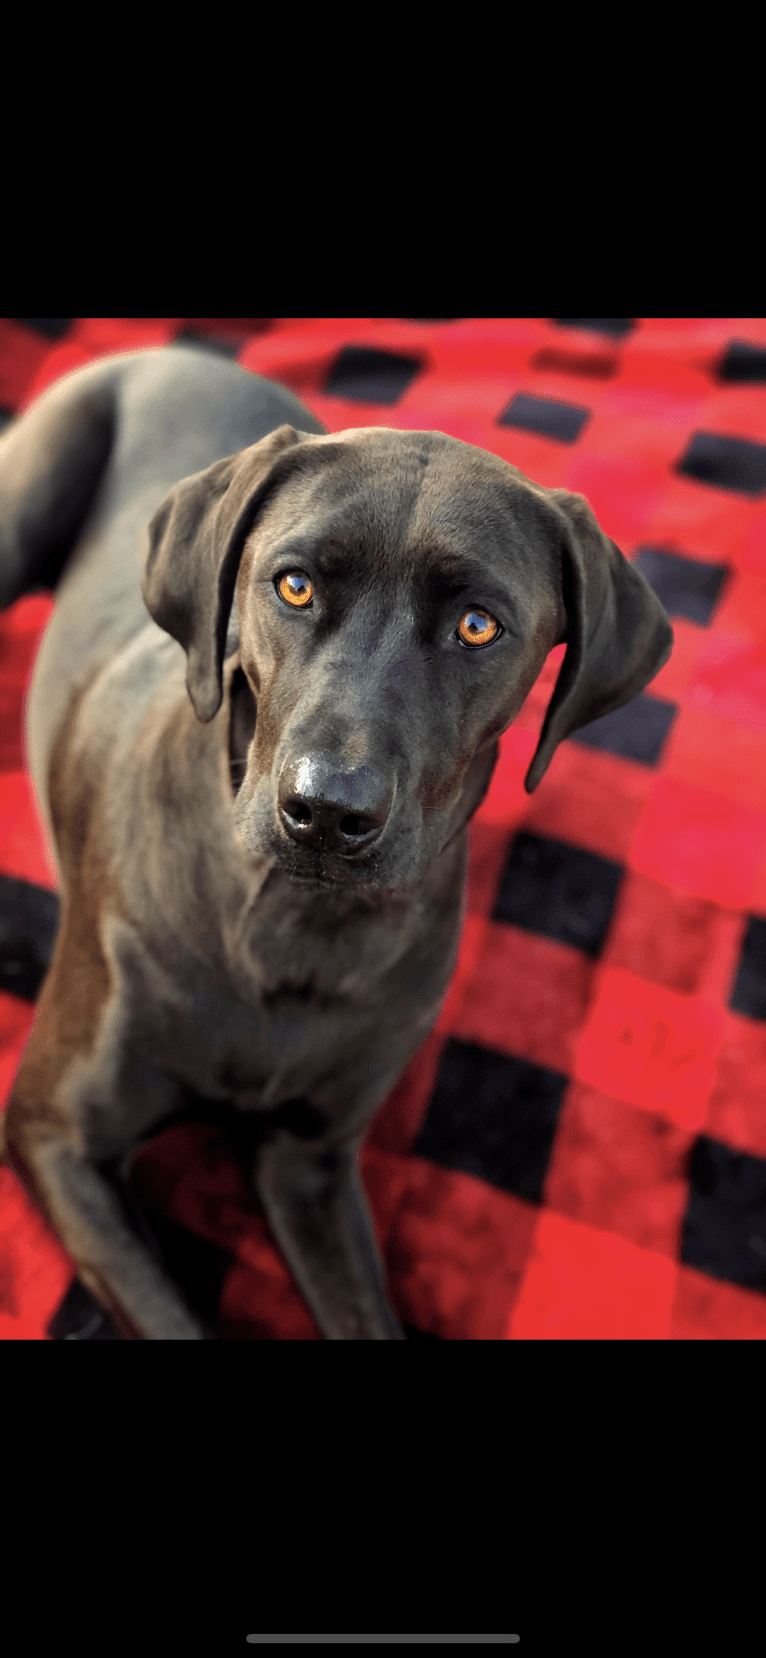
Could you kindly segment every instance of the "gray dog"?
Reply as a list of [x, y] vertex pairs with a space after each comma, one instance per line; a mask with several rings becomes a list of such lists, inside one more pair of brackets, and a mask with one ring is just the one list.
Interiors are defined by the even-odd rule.
[[56, 588], [56, 606], [36, 663], [28, 708], [29, 763], [60, 877], [63, 910], [55, 950], [7, 1112], [6, 1157], [52, 1225], [86, 1285], [128, 1340], [215, 1339], [176, 1285], [130, 1190], [136, 1150], [163, 1126], [206, 1102], [249, 1126], [248, 1171], [278, 1246], [327, 1340], [401, 1339], [356, 1163], [368, 1123], [433, 1025], [454, 967], [462, 920], [469, 820], [487, 791], [499, 744], [556, 643], [568, 645], [526, 784], [531, 793], [563, 738], [638, 694], [670, 656], [673, 631], [652, 589], [601, 531], [584, 498], [535, 485], [503, 460], [440, 433], [367, 428], [329, 435], [293, 395], [214, 355], [175, 347], [105, 358], [57, 382], [0, 438], [0, 606], [41, 585]]

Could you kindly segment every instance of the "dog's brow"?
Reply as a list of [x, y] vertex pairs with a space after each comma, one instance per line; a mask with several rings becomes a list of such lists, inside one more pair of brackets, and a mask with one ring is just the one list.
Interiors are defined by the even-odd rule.
[[364, 563], [364, 548], [360, 545], [345, 545], [337, 543], [324, 544], [320, 541], [315, 554], [315, 561], [318, 572], [325, 577], [342, 575]]
[[276, 559], [282, 564], [291, 564], [298, 567], [307, 560], [312, 559], [316, 562], [316, 537], [307, 537], [291, 538], [282, 543], [278, 543], [267, 548], [265, 556], [271, 561]]
[[447, 598], [465, 591], [467, 598], [472, 588], [477, 596], [496, 597], [515, 609], [514, 598], [507, 583], [490, 562], [453, 552], [437, 551], [423, 558], [422, 575], [430, 587], [438, 584]]
[[309, 534], [301, 536], [291, 536], [264, 549], [262, 556], [272, 566], [303, 568], [310, 564], [316, 572], [325, 577], [342, 576], [365, 564], [363, 547], [359, 545], [346, 545], [336, 540], [325, 540], [321, 533], [314, 530]]
[[496, 577], [489, 564], [478, 560], [452, 553], [437, 553], [424, 560], [424, 567], [430, 575], [438, 576], [445, 582], [455, 587], [459, 587], [485, 583], [489, 580], [496, 582]]

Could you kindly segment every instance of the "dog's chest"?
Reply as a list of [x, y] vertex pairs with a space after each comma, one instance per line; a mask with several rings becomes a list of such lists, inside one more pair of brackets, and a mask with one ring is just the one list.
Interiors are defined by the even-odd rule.
[[131, 930], [120, 929], [120, 941], [112, 934], [112, 960], [117, 969], [114, 1031], [125, 1062], [150, 1056], [153, 1068], [174, 1078], [183, 1091], [212, 1100], [224, 1100], [245, 1111], [266, 1111], [296, 1097], [310, 1097], [329, 1106], [357, 1090], [370, 1070], [379, 1067], [404, 1030], [417, 1027], [422, 1004], [433, 999], [429, 973], [414, 967], [415, 978], [400, 953], [394, 970], [381, 951], [375, 967], [365, 952], [332, 947], [328, 940], [316, 962], [309, 938], [282, 950], [277, 938], [229, 964], [182, 952], [177, 943], [173, 954], [154, 951]]
[[438, 892], [386, 905], [342, 898], [320, 905], [275, 880], [259, 890], [251, 904], [197, 904], [192, 928], [171, 908], [166, 916], [159, 903], [142, 926], [103, 916], [103, 942], [113, 970], [112, 1020], [106, 1045], [133, 1070], [147, 1062], [156, 1076], [174, 1080], [177, 1092], [230, 1103], [244, 1111], [266, 1111], [296, 1098], [307, 1098], [334, 1110], [352, 1097], [376, 1092], [380, 1076], [395, 1070], [425, 1036], [449, 980], [459, 935], [459, 855], [454, 853], [455, 881], [440, 883]]

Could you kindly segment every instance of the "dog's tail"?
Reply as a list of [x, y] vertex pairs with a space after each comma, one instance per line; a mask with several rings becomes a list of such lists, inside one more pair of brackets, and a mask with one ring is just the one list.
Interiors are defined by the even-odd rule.
[[116, 418], [118, 377], [123, 363], [112, 358], [95, 362], [55, 383], [0, 435], [0, 610], [8, 607], [23, 595], [41, 588], [54, 589], [91, 505], [112, 448]]

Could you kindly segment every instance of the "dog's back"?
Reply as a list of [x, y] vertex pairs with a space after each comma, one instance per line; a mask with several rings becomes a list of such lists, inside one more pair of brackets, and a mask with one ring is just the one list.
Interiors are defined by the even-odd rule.
[[[172, 485], [251, 445], [286, 421], [303, 431], [320, 434], [325, 430], [293, 394], [206, 350], [173, 348], [124, 354], [93, 363], [50, 387], [0, 438], [0, 609], [39, 586], [55, 588], [56, 607], [39, 651], [27, 704], [27, 757], [40, 805], [51, 832], [47, 786], [51, 744], [76, 692], [141, 633], [150, 656], [161, 649], [184, 681], [184, 651], [149, 618], [141, 593], [146, 526]], [[126, 717], [138, 717], [140, 697], [122, 702]]]

